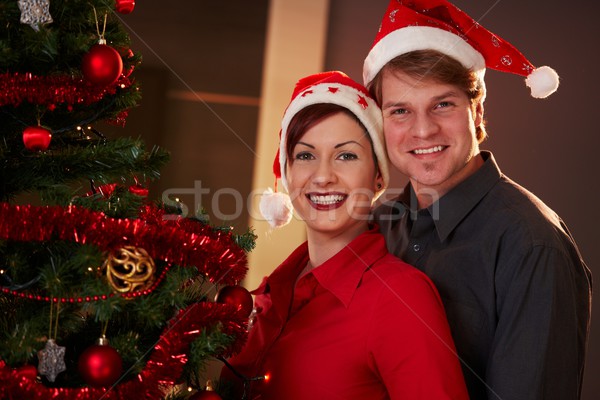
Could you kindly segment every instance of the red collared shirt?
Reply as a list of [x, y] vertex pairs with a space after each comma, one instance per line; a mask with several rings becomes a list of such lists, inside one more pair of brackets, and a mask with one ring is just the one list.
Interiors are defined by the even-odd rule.
[[262, 308], [249, 335], [248, 341], [242, 352], [229, 361], [237, 370], [247, 376], [268, 375], [270, 380], [253, 385], [251, 399], [304, 400], [311, 399], [370, 399], [468, 399], [467, 392], [440, 298], [433, 284], [424, 274], [388, 253], [382, 236], [374, 229], [359, 236], [337, 254], [296, 281], [308, 261], [307, 242], [300, 246], [271, 274], [255, 292], [257, 308]]

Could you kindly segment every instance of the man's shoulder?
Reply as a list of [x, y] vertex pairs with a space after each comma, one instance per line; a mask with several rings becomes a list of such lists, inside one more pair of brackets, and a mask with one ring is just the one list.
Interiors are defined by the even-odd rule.
[[508, 238], [512, 238], [523, 246], [528, 247], [538, 245], [561, 248], [567, 243], [573, 245], [574, 241], [566, 225], [561, 217], [532, 192], [507, 177], [503, 176], [496, 186], [491, 190], [478, 206], [479, 210], [477, 216], [486, 215], [487, 225], [493, 226], [496, 232]]
[[546, 222], [552, 225], [561, 225], [561, 220], [557, 213], [548, 206], [538, 197], [533, 193], [524, 187], [504, 175], [496, 186], [491, 190], [482, 205], [492, 207], [496, 209], [496, 211], [505, 213], [504, 218], [515, 219], [527, 222], [533, 221]]

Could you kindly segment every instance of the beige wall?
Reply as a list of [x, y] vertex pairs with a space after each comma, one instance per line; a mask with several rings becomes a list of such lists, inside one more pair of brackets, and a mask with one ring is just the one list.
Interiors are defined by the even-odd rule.
[[[295, 83], [299, 77], [322, 71], [323, 67], [326, 42], [328, 1], [320, 0], [307, 0], [300, 2], [285, 0], [272, 0], [269, 15], [266, 44], [261, 104], [259, 115], [259, 121], [253, 184], [253, 189], [261, 193], [266, 187], [273, 187], [274, 177], [272, 170], [273, 160], [278, 148], [277, 135], [279, 131], [281, 117], [290, 98]], [[263, 277], [267, 275], [301, 243], [305, 240], [304, 227], [302, 222], [293, 217], [291, 224], [279, 229], [272, 230], [256, 210], [259, 197], [254, 197], [250, 222], [258, 237], [256, 249], [249, 255], [250, 269], [245, 281], [246, 288], [254, 288], [259, 285]]]

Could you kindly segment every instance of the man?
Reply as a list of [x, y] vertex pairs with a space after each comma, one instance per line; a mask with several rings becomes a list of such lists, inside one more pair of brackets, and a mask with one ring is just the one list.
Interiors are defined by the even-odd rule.
[[534, 97], [546, 97], [558, 88], [558, 75], [548, 67], [536, 68], [514, 47], [476, 23], [467, 15], [445, 0], [414, 0], [407, 2], [391, 0], [372, 48], [365, 61], [363, 73], [365, 83], [382, 107], [387, 151], [393, 165], [409, 178], [409, 184], [399, 198], [378, 208], [374, 216], [386, 237], [389, 250], [429, 275], [441, 294], [472, 399], [551, 399], [564, 400], [580, 398], [591, 307], [591, 273], [584, 263], [573, 239], [561, 219], [535, 196], [502, 174], [491, 153], [478, 149], [485, 136], [483, 103], [486, 93], [483, 77], [486, 67], [526, 76]]

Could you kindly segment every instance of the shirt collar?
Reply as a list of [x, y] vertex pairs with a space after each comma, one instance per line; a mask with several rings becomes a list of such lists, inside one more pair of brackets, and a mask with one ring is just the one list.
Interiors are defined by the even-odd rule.
[[[365, 271], [369, 269], [376, 261], [388, 254], [384, 237], [380, 234], [378, 225], [374, 224], [372, 229], [360, 235], [335, 255], [324, 263], [310, 271], [322, 287], [329, 291], [348, 307]], [[308, 261], [308, 245], [306, 241], [296, 249], [256, 290], [252, 291], [253, 294], [269, 294], [278, 300], [273, 302], [273, 306], [280, 317], [285, 319], [291, 299], [296, 280]]]
[[[462, 220], [479, 202], [492, 188], [499, 180], [502, 175], [500, 170], [491, 152], [485, 151], [481, 151], [481, 156], [485, 163], [474, 173], [456, 186], [438, 200], [431, 205], [427, 210], [433, 219], [439, 239], [443, 242]], [[411, 185], [409, 183], [409, 190], [405, 190], [400, 199], [410, 211], [414, 218], [417, 206], [416, 197]]]
[[269, 294], [273, 300], [272, 307], [282, 321], [286, 321], [292, 298], [294, 285], [297, 277], [305, 267], [309, 259], [308, 254], [308, 243], [304, 242], [290, 254], [286, 260], [274, 270], [252, 294]]
[[379, 233], [379, 228], [376, 224], [372, 229], [360, 235], [334, 256], [321, 265], [313, 269], [311, 272], [317, 280], [321, 286], [330, 292], [335, 296], [347, 307], [348, 307], [356, 290], [361, 282], [364, 272], [368, 270], [375, 262], [383, 257], [388, 253], [386, 247], [384, 237]]

